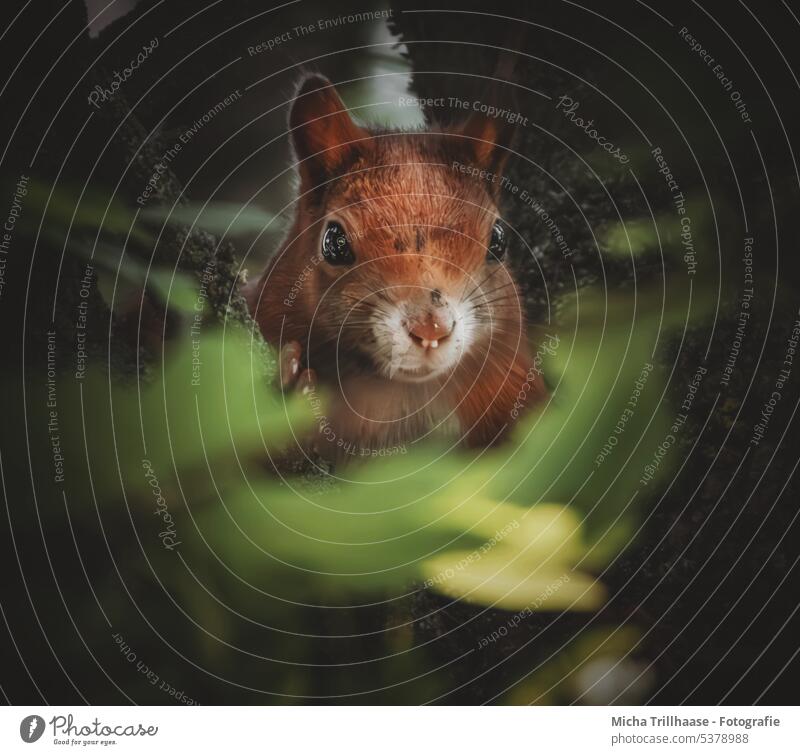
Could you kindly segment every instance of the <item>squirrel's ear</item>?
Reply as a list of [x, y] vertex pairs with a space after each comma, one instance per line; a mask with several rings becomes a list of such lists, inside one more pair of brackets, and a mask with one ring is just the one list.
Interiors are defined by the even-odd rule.
[[510, 153], [509, 148], [512, 142], [516, 128], [505, 120], [501, 121], [495, 118], [491, 118], [479, 113], [474, 113], [466, 121], [456, 132], [465, 143], [462, 148], [479, 167], [498, 174], [502, 173]]
[[303, 184], [313, 189], [333, 174], [336, 168], [340, 167], [356, 153], [362, 140], [368, 137], [369, 133], [354, 122], [330, 81], [321, 75], [311, 75], [302, 82], [292, 105], [289, 120], [293, 144], [298, 161]]

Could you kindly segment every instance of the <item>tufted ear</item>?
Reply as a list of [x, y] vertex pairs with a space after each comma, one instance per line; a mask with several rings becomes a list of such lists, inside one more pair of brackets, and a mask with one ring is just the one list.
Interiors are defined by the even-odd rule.
[[480, 113], [474, 113], [454, 132], [465, 139], [462, 149], [472, 160], [475, 165], [494, 173], [501, 174], [504, 168], [510, 153], [508, 149], [511, 145], [517, 126], [510, 124], [508, 120], [489, 117]]
[[354, 122], [331, 82], [323, 76], [314, 74], [304, 79], [299, 88], [291, 108], [289, 120], [293, 145], [298, 161], [304, 191], [312, 190], [334, 174], [336, 170], [353, 158], [359, 149], [361, 141], [369, 136], [369, 132]]
[[519, 112], [516, 88], [514, 84], [518, 55], [516, 51], [524, 49], [528, 31], [526, 24], [513, 28], [496, 61], [491, 79], [479, 100], [483, 105], [480, 111], [472, 113], [455, 133], [463, 137], [462, 152], [481, 168], [499, 175], [505, 168], [519, 123], [528, 122]]

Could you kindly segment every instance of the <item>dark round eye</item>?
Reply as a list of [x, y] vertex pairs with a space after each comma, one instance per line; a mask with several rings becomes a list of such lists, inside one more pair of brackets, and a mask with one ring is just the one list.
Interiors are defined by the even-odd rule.
[[344, 230], [340, 224], [336, 222], [330, 222], [327, 226], [322, 239], [322, 254], [324, 259], [331, 265], [348, 265], [353, 263], [355, 259], [346, 234]]
[[500, 261], [505, 255], [507, 243], [507, 232], [502, 224], [499, 220], [494, 223], [491, 233], [489, 244], [487, 248], [487, 261]]

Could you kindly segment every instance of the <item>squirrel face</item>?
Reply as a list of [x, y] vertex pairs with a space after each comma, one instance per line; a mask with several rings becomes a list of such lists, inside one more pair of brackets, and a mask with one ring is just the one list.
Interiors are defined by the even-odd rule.
[[312, 234], [319, 301], [312, 328], [337, 341], [340, 352], [359, 353], [385, 378], [410, 382], [426, 381], [450, 372], [461, 359], [509, 328], [509, 319], [518, 323], [521, 313], [513, 281], [498, 255], [504, 250], [505, 232], [487, 195], [463, 184], [465, 180], [452, 176], [452, 167], [434, 164], [416, 149], [404, 155], [395, 143], [392, 158], [406, 160], [395, 167], [367, 170], [355, 181], [347, 181], [343, 191], [334, 193], [317, 222], [305, 232]]
[[[502, 163], [496, 125], [482, 118], [453, 133], [427, 131], [395, 134], [368, 131], [354, 122], [329, 83], [314, 76], [302, 85], [289, 118], [301, 176], [298, 224], [279, 257], [300, 260], [312, 271], [303, 282], [308, 352], [335, 361], [339, 374], [364, 370], [392, 380], [416, 383], [446, 376], [465, 360], [477, 364], [486, 359], [492, 343], [505, 342], [509, 333], [519, 340], [522, 311], [514, 283], [502, 260], [507, 234], [494, 201]], [[487, 178], [473, 177], [466, 169], [481, 168]]]
[[515, 283], [503, 260], [508, 233], [498, 215], [497, 202], [506, 150], [497, 144], [509, 141], [508, 124], [476, 115], [449, 132], [431, 128], [399, 134], [367, 129], [355, 123], [328, 80], [314, 75], [303, 82], [292, 105], [289, 126], [300, 178], [296, 215], [290, 233], [261, 276], [245, 292], [252, 313], [267, 341], [292, 355], [288, 374], [299, 374], [325, 385], [330, 398], [329, 427], [339, 440], [349, 438], [374, 449], [425, 437], [430, 430], [459, 435], [467, 445], [494, 443], [513, 422], [521, 396], [542, 396], [543, 384], [531, 367], [523, 308]]

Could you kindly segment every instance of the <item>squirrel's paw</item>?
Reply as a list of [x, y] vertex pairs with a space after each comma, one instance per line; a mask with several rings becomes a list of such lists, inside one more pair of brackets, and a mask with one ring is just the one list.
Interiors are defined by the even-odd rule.
[[296, 341], [290, 341], [281, 348], [279, 359], [279, 368], [280, 384], [283, 389], [291, 388], [296, 382], [301, 371], [300, 369], [302, 352], [300, 344]]
[[280, 379], [281, 387], [284, 391], [291, 390], [297, 391], [305, 395], [314, 391], [316, 386], [316, 374], [314, 370], [301, 368], [302, 349], [298, 341], [290, 341], [283, 346], [280, 353]]
[[312, 369], [306, 369], [301, 371], [295, 383], [295, 390], [303, 395], [307, 395], [314, 392], [316, 388], [316, 383], [317, 379], [315, 371]]

